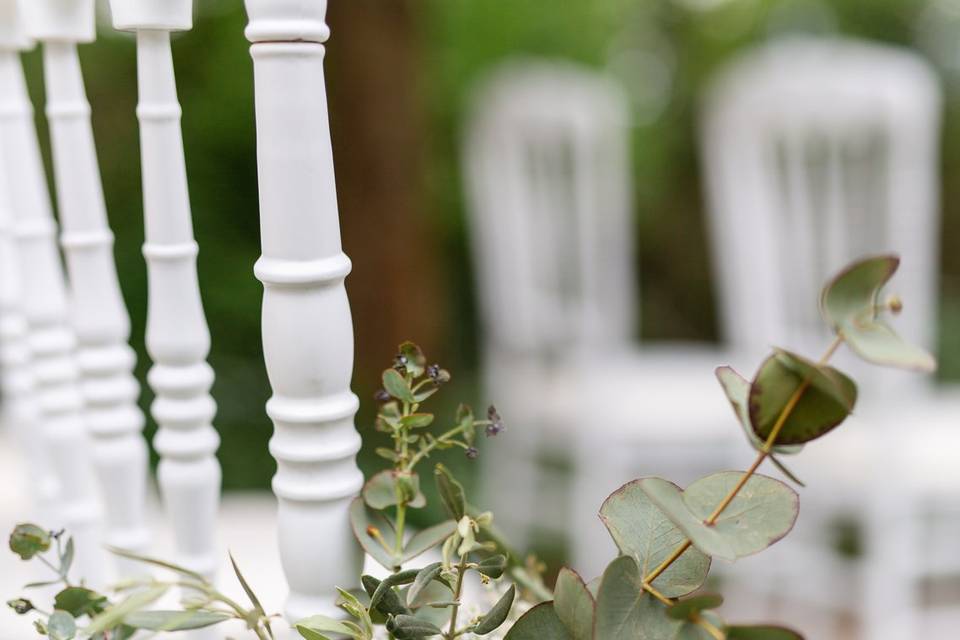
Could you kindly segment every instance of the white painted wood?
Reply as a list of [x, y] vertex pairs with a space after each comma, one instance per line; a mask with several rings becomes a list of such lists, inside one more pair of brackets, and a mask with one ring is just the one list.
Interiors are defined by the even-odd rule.
[[[671, 345], [660, 348], [635, 344], [636, 289], [628, 100], [616, 83], [590, 68], [553, 60], [515, 60], [493, 71], [476, 91], [464, 141], [463, 159], [472, 245], [485, 332], [484, 361], [486, 392], [514, 431], [487, 443], [481, 457], [484, 500], [513, 537], [525, 541], [537, 534], [568, 538], [576, 568], [592, 576], [600, 573], [610, 557], [611, 541], [599, 520], [582, 517], [596, 512], [605, 497], [622, 484], [641, 475], [659, 474], [682, 481], [730, 464], [730, 447], [741, 443], [730, 412], [712, 372], [728, 356], [711, 348]], [[583, 522], [574, 532], [568, 525], [573, 518]], [[703, 399], [692, 405], [686, 398]]]
[[290, 621], [318, 613], [336, 615], [334, 586], [355, 586], [362, 562], [348, 524], [347, 506], [364, 482], [354, 460], [361, 442], [352, 422], [359, 402], [350, 389], [354, 338], [344, 279], [350, 270], [350, 260], [342, 253], [322, 60], [329, 31], [325, 23], [326, 0], [246, 0], [250, 23], [246, 31], [254, 60], [262, 243], [263, 254], [256, 264], [255, 274], [264, 283], [263, 334], [265, 361], [274, 394], [266, 407], [276, 429], [269, 447], [279, 466], [272, 485], [279, 500], [279, 542], [282, 561], [290, 589], [285, 612]]
[[[909, 294], [909, 309], [895, 322], [906, 338], [932, 349], [936, 346], [936, 292], [938, 288], [939, 220], [937, 171], [941, 97], [935, 73], [918, 55], [894, 47], [843, 39], [796, 38], [780, 41], [745, 54], [718, 77], [704, 106], [701, 138], [723, 334], [728, 341], [761, 357], [772, 342], [803, 351], [819, 350], [829, 337], [813, 303], [825, 278], [854, 258], [869, 253], [898, 252], [903, 258], [895, 287]], [[868, 389], [882, 385], [883, 392], [928, 382], [920, 376], [881, 371], [841, 355], [838, 361], [854, 371]]]
[[155, 362], [147, 378], [156, 395], [151, 411], [160, 428], [153, 443], [161, 457], [158, 473], [161, 493], [173, 531], [178, 560], [186, 566], [212, 577], [220, 559], [215, 533], [222, 473], [215, 455], [220, 439], [212, 424], [217, 407], [210, 393], [215, 374], [206, 361], [210, 346], [210, 336], [202, 305], [196, 266], [198, 247], [194, 238], [180, 122], [181, 117], [170, 44], [170, 30], [190, 28], [192, 2], [132, 2], [120, 0], [112, 4], [116, 27], [136, 30], [139, 98], [137, 113], [140, 125], [146, 242], [143, 249], [148, 265], [148, 313], [146, 338], [148, 351]]
[[[93, 466], [98, 477], [105, 511], [105, 541], [111, 545], [140, 553], [147, 551], [149, 536], [144, 519], [148, 465], [147, 447], [142, 435], [145, 419], [137, 403], [140, 387], [133, 374], [137, 356], [129, 345], [130, 319], [121, 293], [113, 253], [113, 234], [109, 227], [80, 62], [75, 41], [57, 39], [43, 41], [47, 118], [50, 126], [56, 191], [62, 233], [61, 240], [70, 280], [71, 318], [78, 340], [77, 356], [86, 408], [84, 416], [92, 440]], [[144, 571], [142, 567], [123, 561], [115, 563], [124, 578]]]
[[[0, 146], [14, 213], [22, 288], [25, 293], [22, 310], [27, 322], [43, 443], [57, 487], [57, 499], [50, 527], [66, 526], [76, 537], [78, 568], [93, 585], [102, 579], [105, 560], [100, 544], [99, 530], [100, 510], [92, 469], [89, 442], [82, 414], [84, 405], [79, 383], [79, 370], [75, 356], [76, 338], [69, 321], [67, 291], [55, 235], [56, 231], [34, 127], [32, 106], [29, 102], [18, 50], [28, 46], [25, 40], [7, 40], [0, 53]], [[11, 0], [6, 0], [3, 7], [12, 20], [15, 9]]]

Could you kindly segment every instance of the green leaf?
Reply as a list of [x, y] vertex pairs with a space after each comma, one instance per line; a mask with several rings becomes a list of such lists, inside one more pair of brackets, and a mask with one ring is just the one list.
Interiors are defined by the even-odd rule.
[[81, 587], [68, 587], [56, 594], [54, 601], [55, 608], [70, 613], [75, 619], [84, 615], [93, 616], [102, 612], [109, 603], [106, 597], [89, 589]]
[[202, 584], [209, 584], [208, 581], [202, 574], [173, 563], [137, 554], [124, 549], [108, 546], [107, 550], [114, 555], [146, 564], [169, 570], [182, 575], [193, 579]]
[[439, 494], [446, 509], [453, 519], [457, 521], [461, 520], [465, 514], [466, 508], [465, 492], [462, 486], [453, 476], [444, 465], [438, 464], [435, 468], [435, 478]]
[[923, 349], [905, 342], [880, 316], [883, 306], [879, 293], [899, 267], [899, 258], [892, 255], [883, 255], [865, 259], [850, 265], [825, 286], [820, 301], [823, 316], [837, 334], [843, 337], [852, 350], [865, 360], [877, 364], [927, 372], [936, 369], [936, 360]]
[[798, 495], [783, 482], [757, 474], [753, 475], [712, 526], [704, 523], [743, 476], [743, 472], [722, 472], [698, 480], [683, 491], [671, 482], [658, 478], [646, 478], [639, 481], [642, 489], [673, 523], [705, 554], [732, 561], [765, 549], [785, 536], [793, 528], [799, 509]]
[[592, 640], [596, 603], [583, 580], [577, 573], [563, 566], [559, 573], [554, 591], [555, 603], [555, 611], [574, 640]]
[[476, 635], [485, 635], [499, 628], [506, 620], [509, 614], [513, 604], [516, 590], [515, 585], [511, 585], [508, 590], [487, 613], [483, 616], [472, 630], [472, 633]]
[[362, 497], [358, 496], [351, 503], [349, 509], [350, 524], [355, 537], [365, 552], [390, 571], [398, 569], [401, 564], [400, 560], [379, 541], [372, 533], [377, 532], [382, 540], [392, 539], [395, 533], [392, 523], [382, 514], [367, 507]]
[[705, 610], [719, 608], [723, 603], [723, 597], [717, 594], [701, 594], [678, 602], [667, 609], [667, 615], [674, 619], [681, 620], [689, 620], [700, 613]]
[[446, 539], [456, 531], [457, 523], [451, 519], [418, 532], [409, 540], [404, 548], [401, 560], [401, 564], [406, 562], [418, 556], [428, 550], [443, 543]]
[[362, 490], [362, 495], [365, 503], [370, 507], [377, 510], [382, 510], [398, 504], [398, 494], [408, 506], [419, 508], [426, 505], [426, 499], [420, 490], [419, 474], [411, 472], [400, 472], [393, 470], [385, 470], [376, 474], [367, 481]]
[[108, 608], [102, 613], [93, 618], [90, 623], [84, 630], [86, 634], [91, 635], [112, 629], [123, 623], [126, 617], [131, 614], [142, 610], [163, 596], [169, 588], [167, 585], [159, 585], [133, 593], [121, 602]]
[[[759, 452], [765, 443], [754, 432], [750, 421], [749, 406], [750, 382], [729, 366], [721, 366], [716, 369], [715, 373], [735, 413], [747, 439], [753, 448]], [[772, 450], [777, 453], [788, 455], [797, 454], [803, 449], [803, 445], [775, 445]]]
[[728, 640], [804, 640], [802, 635], [797, 632], [784, 627], [774, 626], [731, 626], [726, 628], [725, 632]]
[[397, 593], [391, 587], [396, 584], [407, 584], [402, 581], [391, 581], [391, 577], [401, 575], [394, 574], [381, 581], [369, 575], [362, 576], [361, 582], [364, 589], [370, 597], [369, 608], [375, 609], [384, 616], [406, 614], [411, 614], [410, 610], [402, 603]]
[[553, 601], [549, 601], [538, 604], [526, 612], [511, 628], [507, 633], [504, 640], [574, 640], [568, 632], [555, 611]]
[[[634, 558], [645, 576], [662, 563], [681, 544], [686, 540], [686, 536], [645, 493], [639, 479], [625, 485], [608, 497], [601, 507], [599, 515], [621, 553]], [[690, 548], [667, 569], [653, 581], [653, 586], [668, 597], [678, 597], [692, 592], [701, 587], [708, 575], [711, 563], [709, 558], [696, 548]]]
[[476, 435], [475, 419], [471, 407], [465, 404], [459, 404], [456, 415], [456, 422], [457, 426], [462, 427], [465, 441], [471, 446], [474, 442]]
[[397, 462], [399, 458], [397, 454], [394, 450], [383, 447], [377, 447], [374, 452], [379, 456], [388, 460], [392, 462]]
[[413, 606], [421, 592], [434, 580], [438, 578], [442, 571], [442, 563], [436, 562], [422, 568], [417, 574], [410, 588], [407, 592], [406, 597], [407, 606]]
[[31, 560], [35, 555], [48, 551], [51, 545], [51, 538], [49, 532], [34, 524], [25, 523], [16, 525], [9, 538], [9, 548], [23, 560]]
[[603, 575], [597, 600], [594, 640], [662, 640], [673, 637], [682, 625], [664, 615], [665, 607], [644, 591], [642, 584], [643, 578], [636, 560], [630, 556], [620, 556], [609, 564]]
[[231, 619], [230, 615], [217, 612], [197, 610], [189, 611], [159, 611], [142, 611], [132, 613], [125, 618], [124, 623], [129, 626], [138, 629], [158, 631], [177, 631], [197, 629], [212, 626]]
[[387, 621], [386, 628], [398, 640], [406, 640], [415, 638], [428, 637], [441, 634], [443, 632], [437, 626], [426, 620], [410, 615], [399, 615], [391, 618]]
[[413, 429], [426, 427], [432, 424], [434, 420], [434, 415], [427, 413], [415, 413], [401, 418], [400, 423], [405, 427]]
[[426, 359], [419, 346], [412, 342], [407, 341], [399, 345], [399, 354], [404, 360], [404, 365], [408, 372], [415, 378], [419, 377], [424, 374], [426, 363]]
[[407, 381], [400, 373], [393, 369], [386, 369], [382, 375], [382, 382], [385, 390], [392, 396], [404, 402], [411, 403], [415, 402], [415, 398]]
[[767, 439], [776, 423], [795, 395], [803, 388], [798, 400], [786, 419], [776, 439], [776, 444], [799, 444], [818, 438], [840, 424], [853, 409], [857, 396], [856, 386], [848, 377], [832, 367], [815, 363], [783, 350], [777, 349], [761, 366], [751, 386], [749, 399], [751, 423], [755, 434], [763, 441]]
[[[233, 569], [240, 584], [247, 597], [253, 606], [256, 613], [263, 619], [268, 617], [258, 598], [255, 594], [242, 574], [232, 554], [228, 553], [229, 558]], [[269, 624], [265, 626], [268, 634], [272, 639], [273, 634]]]
[[73, 563], [75, 555], [75, 547], [74, 538], [68, 538], [60, 557], [60, 573], [65, 579], [68, 574]]
[[342, 622], [322, 615], [315, 615], [299, 621], [295, 623], [295, 627], [302, 637], [308, 640], [330, 640], [323, 633], [335, 633], [357, 638], [361, 638], [354, 633], [352, 629]]
[[451, 615], [451, 610], [448, 606], [438, 607], [433, 605], [440, 602], [449, 602], [454, 600], [452, 588], [447, 583], [436, 580], [429, 584], [421, 591], [416, 599], [412, 602], [411, 607], [415, 610], [414, 615], [431, 623], [441, 628], [448, 623]]
[[486, 576], [495, 579], [501, 578], [508, 564], [507, 556], [500, 554], [484, 558], [484, 559], [477, 563], [477, 571]]
[[75, 619], [69, 613], [62, 611], [54, 611], [51, 615], [46, 626], [47, 634], [51, 640], [71, 640], [75, 637], [77, 630]]
[[[396, 594], [391, 587], [404, 585], [412, 583], [418, 574], [418, 570], [406, 570], [389, 575], [384, 580], [379, 582], [372, 593], [367, 589], [366, 583], [363, 587], [367, 590], [371, 597], [370, 606], [375, 607], [379, 604], [380, 600], [390, 593], [396, 598]], [[370, 576], [366, 576], [372, 584], [376, 579]], [[396, 605], [405, 609], [405, 607], [397, 600]], [[401, 611], [398, 613], [409, 613], [406, 611]], [[399, 612], [391, 612], [395, 615]]]

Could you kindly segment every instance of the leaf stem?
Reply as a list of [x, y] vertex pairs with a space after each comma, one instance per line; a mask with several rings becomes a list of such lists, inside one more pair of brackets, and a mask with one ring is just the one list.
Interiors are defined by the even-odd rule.
[[[738, 482], [722, 500], [718, 506], [704, 522], [708, 526], [715, 524], [717, 519], [736, 497], [766, 458], [770, 455], [777, 438], [785, 423], [796, 407], [803, 394], [811, 384], [808, 378], [803, 381], [790, 398], [782, 410], [764, 444], [750, 468], [746, 471]], [[688, 538], [657, 567], [644, 578], [643, 585], [645, 589], [660, 575], [668, 568], [693, 544]], [[826, 364], [845, 339], [838, 333], [817, 363], [821, 365]]]
[[405, 470], [410, 472], [417, 464], [440, 444], [447, 443], [448, 439], [464, 431], [464, 426], [460, 425], [449, 430], [437, 438], [431, 443], [416, 453], [407, 464]]
[[693, 622], [702, 628], [716, 640], [726, 640], [726, 634], [720, 629], [704, 618], [700, 614], [695, 613], [692, 618]]
[[454, 594], [454, 603], [451, 607], [451, 617], [448, 630], [444, 637], [448, 640], [453, 640], [456, 636], [456, 628], [464, 579], [467, 568], [467, 554], [463, 554], [457, 568], [458, 574]]

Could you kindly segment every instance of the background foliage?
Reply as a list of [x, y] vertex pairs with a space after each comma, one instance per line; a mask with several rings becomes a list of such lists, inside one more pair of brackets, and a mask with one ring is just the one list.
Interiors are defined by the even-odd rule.
[[[474, 383], [479, 340], [459, 176], [459, 132], [472, 85], [494, 64], [512, 55], [560, 56], [610, 70], [629, 88], [635, 102], [634, 157], [638, 283], [643, 306], [638, 334], [642, 339], [716, 340], [714, 305], [696, 146], [696, 117], [699, 98], [713, 71], [738, 50], [774, 33], [792, 30], [835, 31], [923, 48], [943, 72], [947, 98], [943, 150], [943, 263], [940, 370], [949, 379], [960, 375], [960, 106], [956, 84], [960, 53], [936, 44], [938, 37], [960, 42], [960, 7], [955, 0], [604, 0], [543, 2], [539, 0], [331, 0], [329, 19], [334, 35], [328, 47], [327, 70], [345, 249], [356, 265], [348, 282], [357, 328], [356, 390], [365, 402], [358, 421], [369, 450], [383, 443], [373, 431], [372, 394], [384, 358], [403, 338], [414, 338], [457, 374], [447, 398], [467, 399], [482, 407], [487, 400]], [[259, 342], [260, 286], [251, 273], [259, 248], [251, 61], [242, 35], [246, 20], [240, 0], [201, 0], [195, 30], [176, 39], [174, 51], [184, 115], [184, 134], [197, 238], [201, 246], [200, 277], [213, 338], [210, 360], [218, 375], [214, 391], [220, 407], [216, 423], [224, 439], [220, 454], [227, 488], [267, 488], [274, 467], [265, 447], [271, 428], [262, 410], [269, 393]], [[133, 320], [133, 344], [140, 352], [141, 381], [149, 363], [142, 349], [146, 304], [146, 274], [140, 250], [143, 235], [137, 131], [134, 46], [131, 38], [115, 33], [104, 23], [99, 42], [81, 49], [123, 287]], [[29, 82], [37, 105], [42, 105], [40, 56], [35, 52], [26, 55]], [[48, 149], [42, 107], [37, 110], [44, 148]], [[438, 413], [451, 415], [455, 407], [436, 407]]]

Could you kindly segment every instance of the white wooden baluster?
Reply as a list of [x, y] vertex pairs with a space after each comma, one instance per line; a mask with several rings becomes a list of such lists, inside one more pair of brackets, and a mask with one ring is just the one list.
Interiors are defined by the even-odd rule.
[[[100, 512], [91, 465], [88, 439], [82, 415], [83, 401], [79, 385], [79, 372], [75, 356], [76, 338], [68, 320], [66, 285], [56, 241], [56, 226], [53, 218], [29, 100], [18, 51], [31, 47], [29, 40], [5, 38], [0, 56], [0, 149], [13, 207], [23, 291], [23, 313], [27, 321], [42, 440], [57, 487], [57, 501], [50, 526], [66, 526], [76, 539], [78, 570], [91, 584], [100, 582], [104, 561], [98, 530]], [[4, 0], [5, 15], [16, 20], [13, 0]], [[20, 11], [28, 8], [36, 12], [40, 3], [20, 4]]]
[[[120, 289], [113, 254], [113, 235], [109, 228], [90, 119], [90, 114], [76, 44], [94, 39], [93, 0], [71, 0], [72, 12], [64, 12], [62, 0], [29, 0], [39, 8], [36, 20], [28, 23], [37, 39], [42, 41], [47, 102], [46, 111], [51, 130], [56, 190], [62, 233], [61, 243], [66, 257], [72, 301], [72, 319], [77, 335], [81, 385], [86, 404], [85, 421], [92, 438], [93, 467], [99, 479], [106, 517], [106, 539], [109, 544], [140, 553], [144, 552], [150, 539], [145, 524], [145, 509], [148, 456], [142, 433], [144, 418], [137, 404], [140, 388], [133, 374], [136, 357], [129, 344], [130, 322]], [[125, 561], [117, 564], [124, 577], [144, 572], [143, 566]]]
[[112, 0], [114, 27], [137, 32], [139, 102], [137, 112], [140, 125], [146, 240], [143, 251], [148, 263], [149, 294], [146, 342], [148, 350], [155, 363], [147, 378], [157, 396], [151, 411], [160, 428], [153, 444], [161, 456], [158, 479], [173, 531], [180, 563], [211, 577], [218, 564], [214, 535], [221, 483], [221, 469], [214, 455], [220, 442], [212, 423], [217, 408], [210, 392], [215, 375], [206, 361], [210, 346], [210, 336], [201, 301], [196, 266], [198, 247], [194, 239], [180, 124], [181, 110], [178, 102], [170, 43], [170, 31], [192, 28], [192, 0]]
[[262, 243], [263, 254], [254, 271], [264, 285], [263, 316], [264, 357], [274, 394], [266, 407], [276, 429], [270, 447], [279, 467], [272, 485], [279, 500], [279, 534], [281, 558], [291, 592], [284, 611], [290, 620], [317, 613], [336, 615], [334, 586], [354, 586], [361, 561], [348, 526], [348, 505], [363, 483], [354, 459], [361, 442], [352, 422], [359, 403], [350, 389], [353, 354], [353, 330], [344, 281], [350, 269], [349, 259], [342, 253], [322, 61], [329, 30], [325, 23], [326, 0], [245, 0], [250, 21], [246, 33], [254, 60]]

